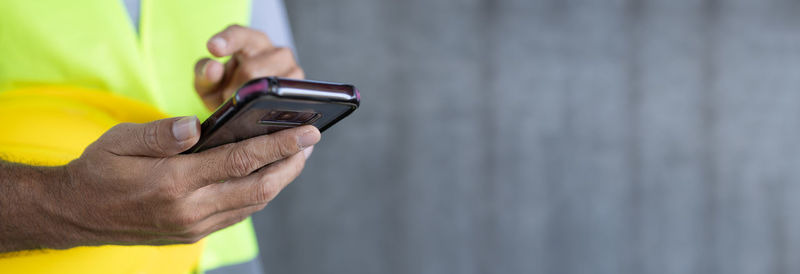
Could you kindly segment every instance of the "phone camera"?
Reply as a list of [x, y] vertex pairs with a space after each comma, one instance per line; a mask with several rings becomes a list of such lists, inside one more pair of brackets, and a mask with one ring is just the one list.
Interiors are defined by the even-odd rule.
[[260, 120], [260, 123], [265, 124], [273, 124], [294, 125], [307, 124], [313, 122], [319, 115], [318, 113], [310, 112], [302, 112], [283, 110], [272, 110]]

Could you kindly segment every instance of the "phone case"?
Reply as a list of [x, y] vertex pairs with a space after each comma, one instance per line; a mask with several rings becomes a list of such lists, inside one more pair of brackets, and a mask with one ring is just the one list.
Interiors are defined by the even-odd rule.
[[207, 119], [201, 124], [201, 137], [197, 144], [183, 153], [194, 153], [225, 144], [235, 142], [285, 129], [308, 124], [314, 125], [322, 132], [349, 115], [360, 105], [360, 94], [354, 85], [315, 81], [288, 79], [273, 77], [267, 77], [252, 80], [243, 85], [234, 95], [223, 104]]

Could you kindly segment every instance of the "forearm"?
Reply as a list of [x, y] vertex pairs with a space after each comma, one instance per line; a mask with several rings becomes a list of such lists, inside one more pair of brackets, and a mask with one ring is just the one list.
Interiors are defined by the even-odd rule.
[[53, 214], [53, 190], [58, 189], [68, 181], [68, 176], [63, 167], [42, 167], [11, 163], [0, 161], [0, 253], [15, 251], [45, 248], [64, 248], [70, 246], [69, 230], [60, 224], [60, 219]]

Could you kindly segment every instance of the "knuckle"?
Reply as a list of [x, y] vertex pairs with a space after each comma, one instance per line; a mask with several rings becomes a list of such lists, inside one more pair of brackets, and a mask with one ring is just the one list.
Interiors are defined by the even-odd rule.
[[183, 185], [186, 176], [184, 176], [179, 172], [174, 172], [175, 168], [173, 168], [171, 164], [166, 164], [168, 165], [165, 169], [153, 170], [156, 172], [164, 174], [153, 178], [157, 185], [154, 189], [155, 189], [157, 197], [159, 197], [162, 202], [173, 203], [183, 198], [185, 194], [180, 187]]
[[266, 203], [270, 201], [276, 197], [280, 190], [275, 187], [275, 184], [267, 183], [272, 180], [272, 176], [267, 175], [260, 178], [260, 183], [257, 190], [254, 194], [255, 194], [254, 201], [258, 203]]
[[159, 189], [159, 192], [161, 200], [168, 203], [173, 203], [183, 198], [183, 193], [180, 192], [177, 187], [173, 186], [173, 184], [164, 184], [166, 185], [162, 185]]
[[240, 74], [246, 79], [250, 79], [262, 76], [261, 67], [252, 62], [245, 62], [240, 65]]
[[278, 191], [268, 187], [265, 187], [258, 191], [255, 198], [255, 202], [260, 203], [265, 203], [269, 202], [277, 196]]
[[164, 151], [162, 144], [160, 144], [158, 136], [159, 136], [159, 129], [160, 127], [155, 124], [151, 124], [144, 127], [140, 136], [141, 141], [146, 148], [152, 151]]
[[265, 154], [269, 157], [270, 160], [275, 161], [285, 158], [292, 153], [290, 151], [288, 147], [288, 146], [281, 142], [272, 142]]
[[277, 150], [278, 156], [280, 156], [280, 158], [285, 158], [295, 154], [300, 150], [299, 145], [296, 139], [294, 138], [287, 138], [286, 140], [281, 142], [277, 142], [277, 145], [275, 146]]
[[227, 169], [232, 176], [237, 177], [242, 177], [248, 175], [252, 169], [253, 162], [252, 160], [253, 158], [250, 153], [246, 146], [236, 146], [230, 149], [227, 157], [226, 162], [228, 166]]

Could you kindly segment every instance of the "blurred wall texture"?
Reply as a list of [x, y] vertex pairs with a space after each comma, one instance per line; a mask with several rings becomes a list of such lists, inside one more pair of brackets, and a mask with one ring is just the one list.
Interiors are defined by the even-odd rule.
[[641, 0], [619, 1], [573, 0], [343, 0], [335, 1], [291, 0], [287, 4], [301, 62], [310, 78], [355, 83], [363, 92], [363, 108], [324, 134], [302, 176], [257, 217], [264, 267], [274, 273], [800, 273], [800, 58], [800, 2], [791, 0]]

